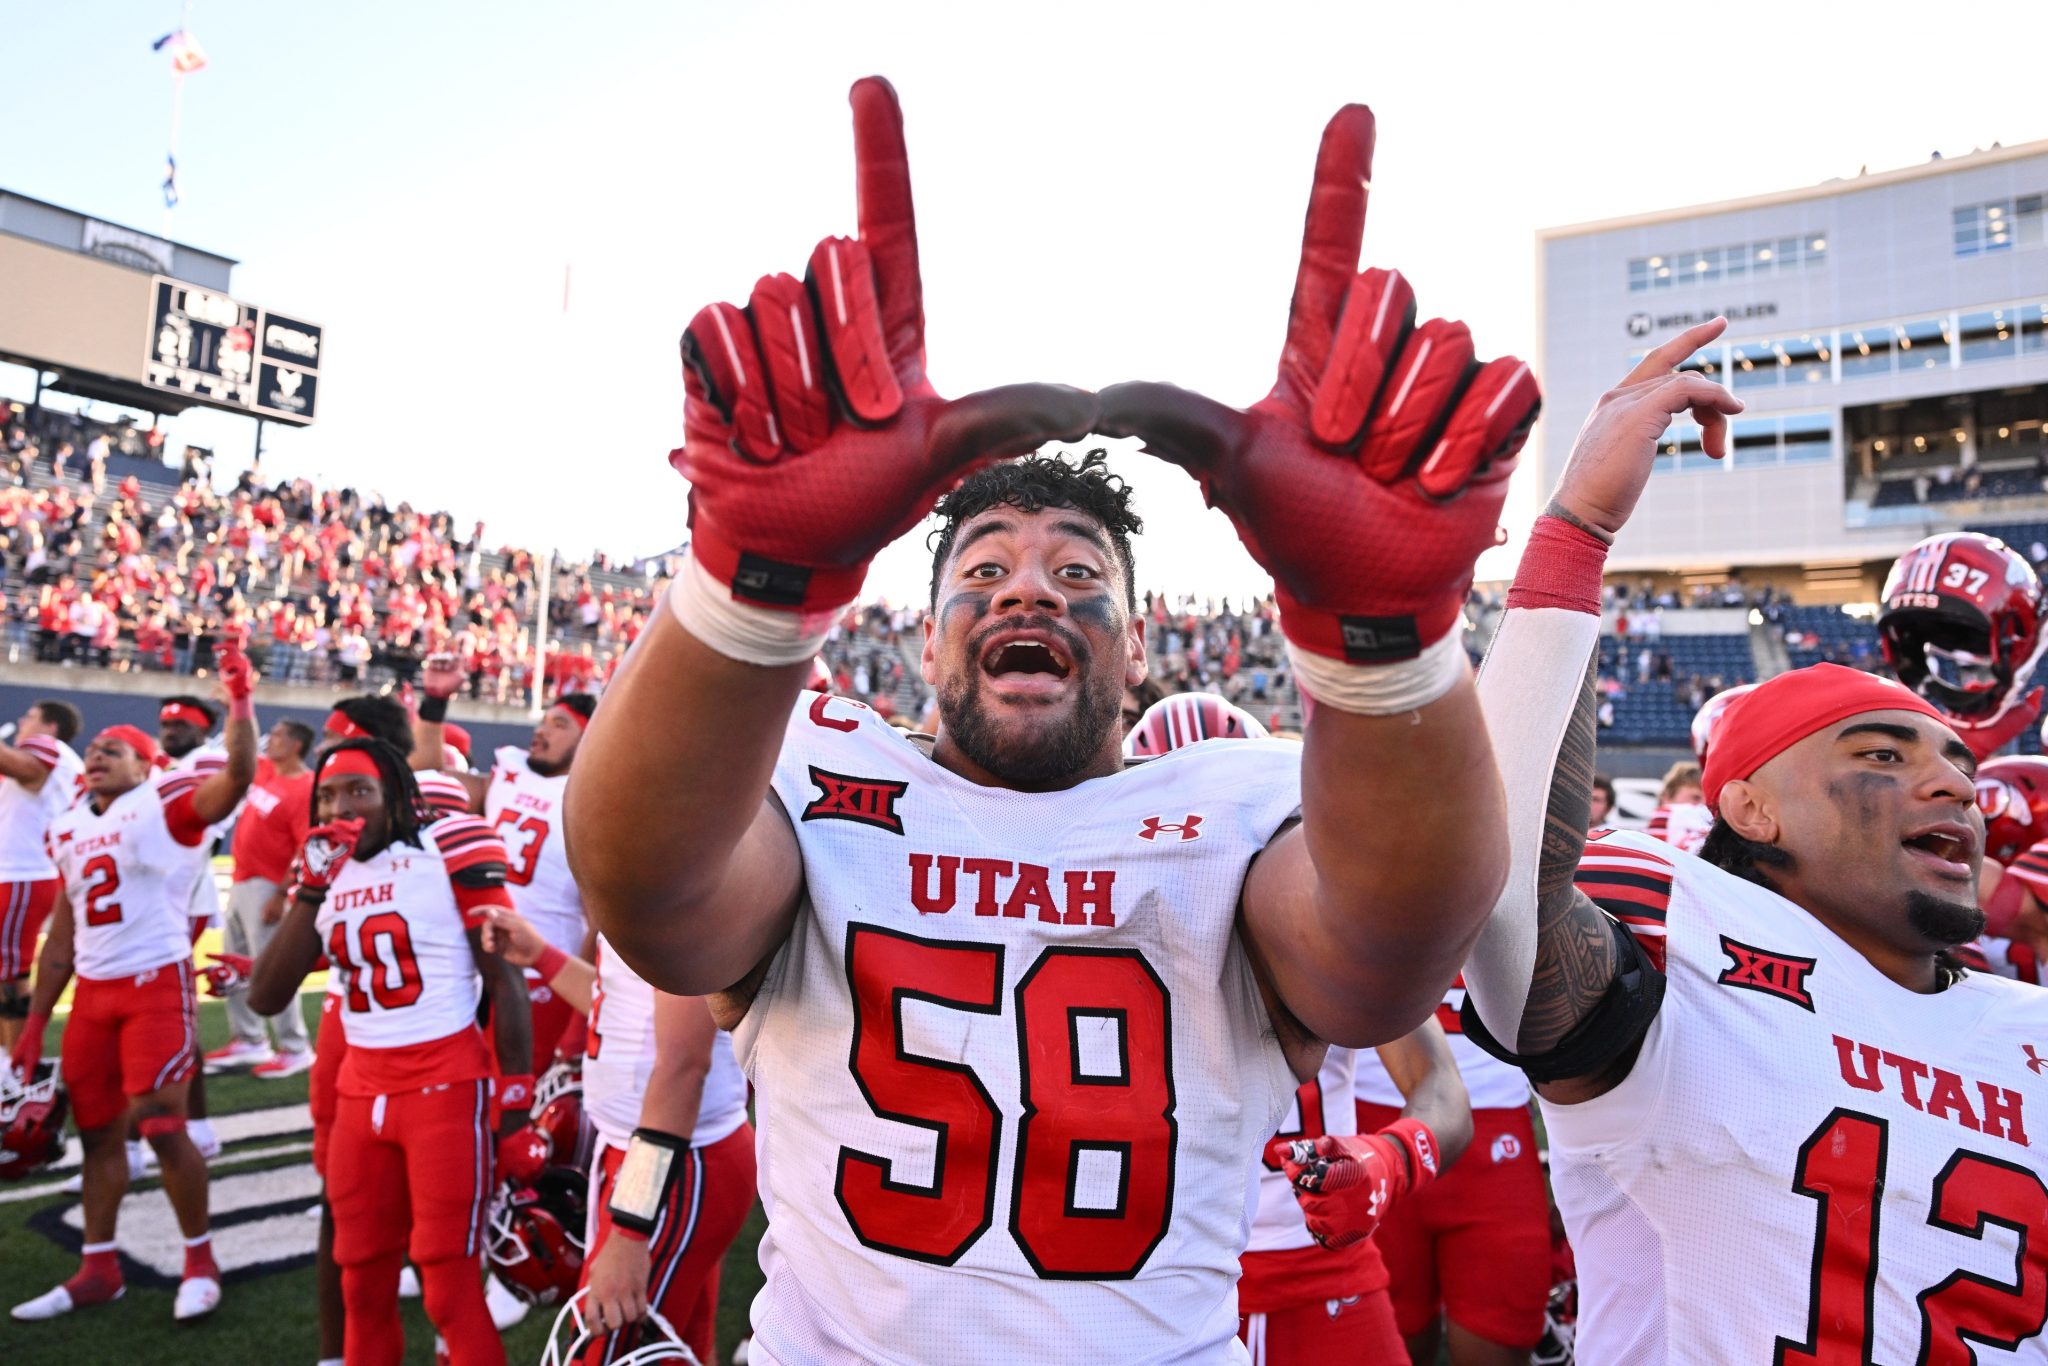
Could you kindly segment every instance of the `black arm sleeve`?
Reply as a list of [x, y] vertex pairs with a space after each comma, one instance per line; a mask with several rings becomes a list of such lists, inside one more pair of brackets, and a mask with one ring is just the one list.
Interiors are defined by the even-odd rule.
[[1509, 1050], [1487, 1030], [1469, 994], [1459, 1014], [1465, 1034], [1481, 1051], [1524, 1072], [1532, 1082], [1545, 1083], [1594, 1075], [1640, 1043], [1661, 1007], [1667, 987], [1666, 979], [1650, 962], [1636, 938], [1610, 916], [1608, 921], [1615, 940], [1618, 966], [1614, 980], [1595, 1008], [1552, 1049], [1542, 1054], [1524, 1057]]

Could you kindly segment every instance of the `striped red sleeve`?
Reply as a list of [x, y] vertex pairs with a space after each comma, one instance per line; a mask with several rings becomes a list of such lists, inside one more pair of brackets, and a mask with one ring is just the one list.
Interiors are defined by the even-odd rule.
[[1671, 863], [1658, 855], [1626, 845], [1591, 841], [1584, 852], [1575, 880], [1578, 889], [1623, 924], [1635, 937], [1654, 966], [1662, 973], [1666, 960], [1666, 924], [1676, 871]]
[[203, 841], [209, 825], [196, 811], [193, 800], [194, 795], [205, 779], [196, 772], [175, 772], [166, 774], [158, 780], [157, 787], [170, 833], [179, 844], [189, 847], [198, 847]]
[[2048, 840], [2032, 846], [2017, 857], [2005, 870], [2007, 876], [2016, 879], [2038, 898], [2048, 904]]
[[453, 815], [434, 822], [428, 829], [443, 858], [465, 925], [473, 927], [484, 923], [486, 906], [513, 907], [504, 883], [510, 856], [492, 826], [473, 816]]
[[47, 736], [34, 736], [21, 741], [17, 747], [34, 758], [48, 769], [55, 770], [61, 762], [61, 753], [57, 741]]
[[458, 780], [438, 772], [420, 772], [415, 777], [423, 808], [433, 817], [469, 815], [470, 792]]

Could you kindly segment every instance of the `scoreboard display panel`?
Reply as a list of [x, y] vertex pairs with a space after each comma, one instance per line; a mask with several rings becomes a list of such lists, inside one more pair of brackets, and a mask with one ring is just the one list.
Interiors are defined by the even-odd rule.
[[215, 406], [303, 426], [314, 421], [323, 336], [320, 326], [268, 311], [221, 292], [158, 275], [152, 281], [152, 308], [141, 381], [150, 387], [180, 393]]

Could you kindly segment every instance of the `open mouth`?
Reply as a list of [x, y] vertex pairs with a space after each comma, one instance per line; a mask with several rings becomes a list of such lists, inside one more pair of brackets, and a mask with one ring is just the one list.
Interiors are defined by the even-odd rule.
[[1014, 638], [1000, 642], [984, 653], [982, 667], [989, 676], [1007, 681], [1031, 681], [1058, 683], [1069, 677], [1073, 667], [1071, 658], [1057, 642], [1046, 637], [1032, 636]]
[[1976, 840], [1966, 826], [1943, 824], [1917, 832], [1901, 841], [1902, 845], [1936, 866], [1947, 875], [1967, 878], [1970, 874], [1969, 861], [1976, 853]]

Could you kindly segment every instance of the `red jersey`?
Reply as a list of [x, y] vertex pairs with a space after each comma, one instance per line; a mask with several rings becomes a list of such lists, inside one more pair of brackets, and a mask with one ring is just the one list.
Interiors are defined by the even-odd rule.
[[293, 858], [304, 842], [309, 825], [313, 773], [309, 770], [294, 777], [281, 777], [273, 773], [260, 776], [249, 790], [232, 838], [231, 851], [234, 862], [233, 880], [238, 883], [257, 878], [283, 884]]

